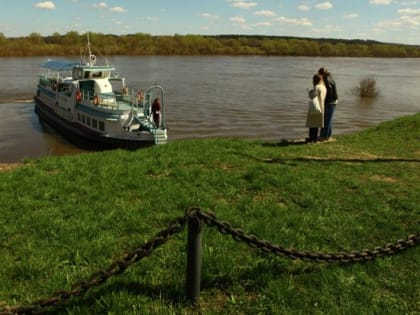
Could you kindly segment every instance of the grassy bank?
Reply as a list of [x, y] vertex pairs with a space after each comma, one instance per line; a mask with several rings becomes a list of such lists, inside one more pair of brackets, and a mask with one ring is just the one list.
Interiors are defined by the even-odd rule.
[[[0, 301], [10, 305], [26, 304], [38, 299], [48, 297], [57, 290], [68, 290], [75, 281], [88, 278], [94, 271], [106, 268], [125, 252], [142, 244], [192, 206], [213, 211], [217, 217], [271, 242], [301, 250], [335, 252], [373, 248], [417, 232], [420, 225], [420, 114], [385, 123], [357, 134], [337, 137], [339, 141], [314, 145], [291, 145], [231, 139], [186, 140], [133, 152], [119, 150], [27, 161], [22, 167], [0, 172]], [[72, 314], [415, 314], [420, 312], [420, 252], [418, 247], [397, 255], [362, 264], [315, 264], [273, 256], [238, 243], [211, 228], [206, 228], [204, 234], [202, 291], [198, 306], [189, 306], [184, 300], [186, 231], [182, 232], [147, 258], [80, 298], [72, 298], [66, 306], [51, 313]]]

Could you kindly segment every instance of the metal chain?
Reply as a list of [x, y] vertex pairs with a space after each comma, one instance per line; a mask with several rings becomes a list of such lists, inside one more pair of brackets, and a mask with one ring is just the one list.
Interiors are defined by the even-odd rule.
[[0, 304], [0, 315], [33, 314], [41, 314], [45, 312], [48, 307], [63, 305], [73, 296], [81, 296], [93, 287], [98, 286], [104, 283], [112, 276], [122, 273], [131, 265], [150, 255], [155, 249], [164, 244], [169, 240], [171, 236], [180, 232], [184, 229], [187, 221], [187, 216], [179, 217], [172, 221], [167, 229], [161, 231], [146, 243], [130, 252], [126, 253], [124, 257], [112, 263], [107, 269], [94, 272], [90, 277], [89, 280], [80, 281], [75, 283], [70, 290], [64, 291], [57, 291], [49, 298], [45, 299], [41, 299], [27, 305], [18, 305], [10, 307], [10, 306]]
[[220, 233], [227, 235], [231, 235], [237, 241], [245, 242], [248, 246], [270, 252], [276, 255], [296, 259], [315, 262], [338, 262], [342, 263], [368, 261], [380, 257], [393, 255], [397, 253], [420, 244], [420, 232], [409, 236], [405, 239], [399, 240], [393, 243], [389, 243], [381, 247], [376, 247], [372, 250], [366, 249], [358, 251], [331, 253], [301, 251], [291, 248], [285, 248], [261, 239], [254, 235], [250, 234], [245, 234], [241, 229], [233, 228], [231, 224], [227, 222], [218, 220], [215, 215], [209, 212], [204, 212], [199, 208], [189, 208], [184, 217], [179, 217], [172, 221], [168, 228], [158, 233], [150, 240], [145, 244], [130, 252], [125, 254], [123, 258], [112, 263], [107, 269], [98, 271], [92, 274], [89, 280], [81, 281], [74, 284], [70, 290], [64, 291], [57, 291], [49, 298], [36, 301], [28, 305], [18, 305], [11, 307], [0, 302], [0, 315], [33, 314], [40, 314], [45, 312], [48, 307], [63, 305], [73, 296], [80, 296], [84, 294], [93, 287], [98, 286], [104, 283], [112, 276], [122, 273], [131, 265], [150, 255], [153, 250], [166, 243], [170, 237], [182, 231], [185, 227], [187, 220], [197, 220], [202, 221], [209, 226], [217, 228]]
[[397, 253], [420, 244], [420, 232], [409, 236], [405, 239], [397, 240], [396, 242], [387, 244], [382, 247], [376, 247], [373, 249], [365, 249], [361, 251], [357, 251], [333, 253], [299, 251], [293, 248], [286, 248], [269, 242], [265, 240], [261, 240], [254, 235], [250, 234], [246, 234], [240, 229], [234, 228], [227, 222], [218, 220], [214, 215], [208, 212], [204, 212], [196, 208], [188, 214], [198, 216], [208, 225], [217, 228], [220, 233], [230, 235], [237, 241], [245, 242], [249, 247], [261, 249], [279, 256], [287, 257], [291, 259], [300, 259], [304, 261], [321, 262], [338, 262], [342, 263], [355, 262], [359, 262], [373, 260], [380, 257], [393, 255]]

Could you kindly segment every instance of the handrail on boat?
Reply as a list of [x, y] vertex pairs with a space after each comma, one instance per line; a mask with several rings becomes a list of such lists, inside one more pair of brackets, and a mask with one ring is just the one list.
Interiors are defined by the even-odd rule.
[[135, 89], [131, 89], [131, 93], [125, 94], [115, 91], [111, 93], [94, 93], [93, 91], [86, 89], [81, 89], [82, 100], [89, 102], [92, 106], [96, 106], [101, 108], [119, 110], [130, 107], [132, 111], [142, 112], [145, 118], [152, 120], [152, 104], [155, 98], [160, 98], [161, 102], [160, 119], [160, 125], [155, 127], [164, 129], [166, 128], [165, 117], [164, 89], [160, 85], [155, 85], [146, 90], [141, 101], [137, 96], [137, 92]]
[[[161, 111], [160, 109], [161, 115], [161, 123], [160, 127], [163, 129], [167, 128], [166, 127], [166, 116], [165, 105], [165, 101], [164, 96], [165, 92], [162, 86], [155, 84], [155, 85], [150, 88], [149, 87], [148, 93], [149, 91], [151, 92], [156, 89], [159, 90], [160, 97], [161, 101]], [[152, 100], [151, 101], [152, 103]]]

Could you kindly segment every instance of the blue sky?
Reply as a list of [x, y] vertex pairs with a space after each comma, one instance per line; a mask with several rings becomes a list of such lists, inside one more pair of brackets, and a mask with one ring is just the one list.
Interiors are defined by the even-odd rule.
[[83, 33], [88, 31], [117, 34], [147, 33], [152, 35], [195, 34], [209, 35], [228, 34], [274, 35], [322, 38], [366, 39], [405, 44], [420, 44], [420, 0], [248, 0], [108, 0], [102, 1], [80, 0], [0, 0], [0, 30], [6, 37], [25, 36], [35, 32], [45, 36], [56, 32], [63, 34], [73, 30]]

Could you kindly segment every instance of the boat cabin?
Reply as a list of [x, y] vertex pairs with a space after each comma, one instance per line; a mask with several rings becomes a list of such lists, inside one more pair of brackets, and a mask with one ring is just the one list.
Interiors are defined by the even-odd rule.
[[72, 71], [72, 76], [74, 80], [93, 79], [103, 79], [108, 78], [112, 75], [110, 74], [116, 69], [112, 66], [75, 66]]

